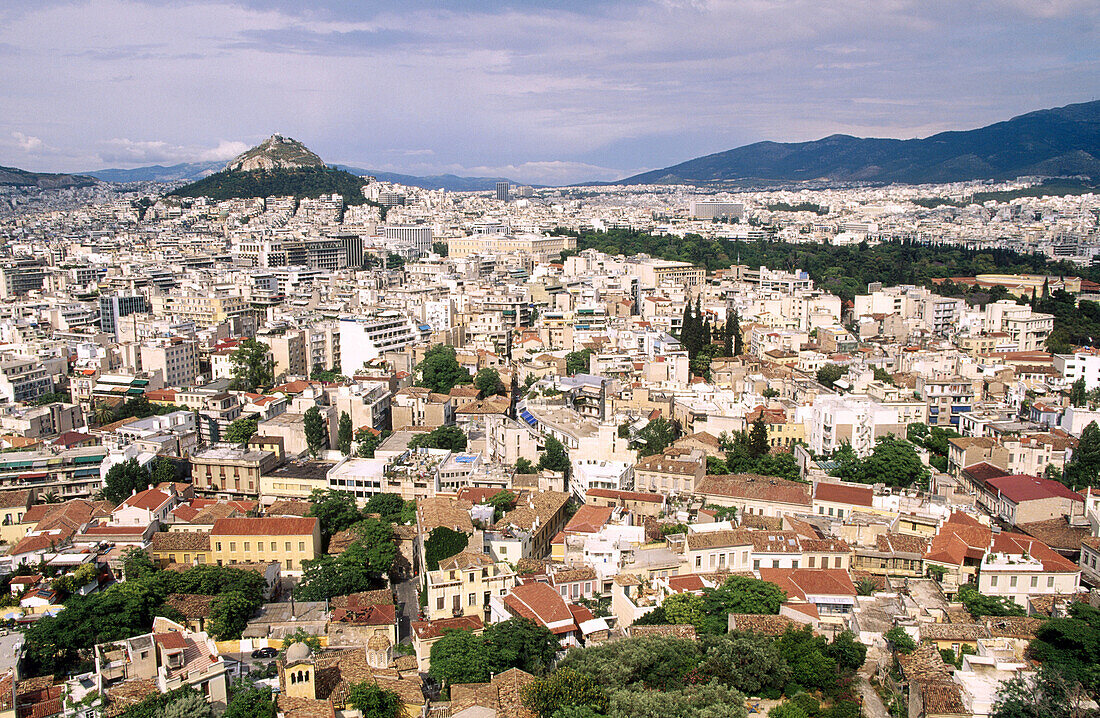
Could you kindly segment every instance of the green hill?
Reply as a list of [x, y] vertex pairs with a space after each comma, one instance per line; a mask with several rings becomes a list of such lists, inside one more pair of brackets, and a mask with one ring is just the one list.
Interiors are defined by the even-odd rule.
[[297, 198], [316, 198], [322, 195], [337, 193], [343, 196], [346, 204], [355, 205], [367, 203], [361, 189], [367, 184], [364, 179], [341, 170], [322, 167], [281, 168], [269, 170], [242, 171], [228, 169], [208, 176], [170, 192], [169, 196], [192, 197], [207, 197], [216, 201], [238, 198], [261, 198], [275, 196], [293, 196]]

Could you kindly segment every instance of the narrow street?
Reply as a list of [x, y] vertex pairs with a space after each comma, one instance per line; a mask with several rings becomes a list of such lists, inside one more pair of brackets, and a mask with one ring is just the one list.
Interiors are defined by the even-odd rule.
[[418, 577], [411, 577], [403, 581], [394, 584], [394, 589], [397, 596], [398, 606], [398, 630], [399, 642], [406, 642], [411, 641], [411, 621], [416, 620], [418, 616], [419, 606], [417, 596], [417, 589]]

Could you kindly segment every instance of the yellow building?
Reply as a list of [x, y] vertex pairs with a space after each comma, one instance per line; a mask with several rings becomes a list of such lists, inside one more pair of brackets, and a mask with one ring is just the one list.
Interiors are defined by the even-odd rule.
[[219, 565], [242, 563], [269, 562], [278, 562], [282, 574], [300, 575], [303, 569], [303, 562], [317, 558], [321, 550], [321, 539], [318, 519], [311, 517], [263, 517], [259, 518], [227, 518], [217, 520], [210, 534], [213, 561]]
[[168, 532], [162, 531], [153, 535], [148, 550], [151, 559], [162, 568], [169, 564], [202, 565], [212, 563], [211, 540], [210, 532]]
[[494, 562], [488, 555], [465, 552], [439, 562], [439, 570], [427, 572], [427, 605], [428, 621], [461, 616], [475, 616], [484, 619], [488, 610], [490, 596], [504, 596], [516, 583], [516, 574], [506, 562]]

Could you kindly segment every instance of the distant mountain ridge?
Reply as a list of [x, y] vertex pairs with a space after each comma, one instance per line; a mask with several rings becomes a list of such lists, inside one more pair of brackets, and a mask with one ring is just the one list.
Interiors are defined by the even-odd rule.
[[12, 186], [35, 187], [42, 189], [57, 189], [92, 186], [99, 182], [95, 177], [71, 174], [37, 173], [24, 170], [17, 168], [0, 166], [0, 186]]
[[159, 182], [194, 181], [219, 171], [224, 167], [223, 162], [207, 162], [182, 163], [169, 166], [157, 165], [139, 167], [130, 169], [110, 168], [81, 173], [104, 181], [121, 183], [132, 182]]
[[1100, 178], [1100, 100], [1032, 112], [974, 130], [945, 132], [921, 139], [901, 140], [832, 135], [815, 141], [796, 143], [760, 142], [690, 160], [672, 166], [635, 175], [615, 184], [703, 184], [761, 180], [793, 182], [815, 180], [919, 184], [980, 180], [1006, 180], [1029, 175], [1058, 176], [1084, 175], [1094, 179]]
[[333, 165], [338, 168], [360, 176], [372, 176], [381, 181], [429, 189], [440, 189], [457, 192], [468, 191], [474, 192], [495, 190], [497, 182], [505, 181], [514, 186], [522, 184], [504, 177], [466, 177], [449, 174], [422, 176], [416, 176], [390, 172], [370, 170], [343, 165]]

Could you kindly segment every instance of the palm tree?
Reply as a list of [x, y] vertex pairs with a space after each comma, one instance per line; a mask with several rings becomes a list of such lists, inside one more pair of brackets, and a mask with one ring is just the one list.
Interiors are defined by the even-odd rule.
[[96, 423], [102, 426], [111, 422], [114, 417], [114, 412], [111, 406], [104, 401], [100, 401], [95, 404], [93, 415]]
[[54, 504], [61, 503], [61, 499], [56, 492], [50, 491], [43, 495], [41, 498], [42, 503], [49, 504]]

